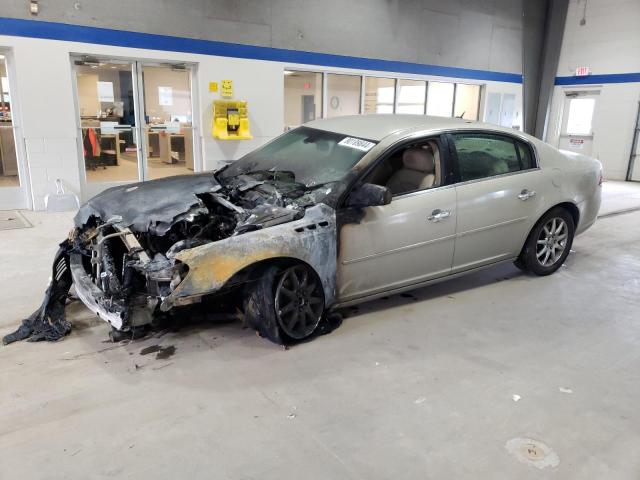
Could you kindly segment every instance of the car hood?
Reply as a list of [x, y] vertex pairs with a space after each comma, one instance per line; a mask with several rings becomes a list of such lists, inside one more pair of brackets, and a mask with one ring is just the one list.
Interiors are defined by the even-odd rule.
[[219, 192], [222, 188], [211, 172], [206, 173], [175, 176], [144, 182], [113, 187], [108, 189], [92, 198], [80, 208], [74, 219], [76, 227], [82, 227], [93, 217], [99, 218], [104, 222], [112, 222], [121, 224], [139, 232], [145, 232], [152, 228], [159, 233], [167, 230], [176, 217], [201, 204], [201, 200], [197, 195]]

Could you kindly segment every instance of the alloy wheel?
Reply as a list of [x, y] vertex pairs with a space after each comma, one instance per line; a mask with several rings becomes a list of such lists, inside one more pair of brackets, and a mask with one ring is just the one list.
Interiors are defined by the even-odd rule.
[[320, 321], [324, 307], [324, 296], [321, 284], [315, 275], [304, 265], [296, 265], [284, 271], [277, 285], [275, 295], [275, 308], [279, 324], [285, 334], [294, 339], [303, 339], [312, 334]]
[[567, 246], [568, 234], [569, 230], [566, 221], [559, 217], [554, 217], [547, 222], [541, 230], [536, 245], [536, 257], [538, 262], [544, 267], [551, 267], [561, 258]]

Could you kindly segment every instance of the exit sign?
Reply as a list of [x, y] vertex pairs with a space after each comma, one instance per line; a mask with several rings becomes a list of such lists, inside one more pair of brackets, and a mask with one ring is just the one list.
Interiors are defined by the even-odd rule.
[[586, 76], [590, 75], [590, 68], [585, 66], [580, 66], [582, 67], [577, 67], [575, 71], [575, 76], [578, 77]]

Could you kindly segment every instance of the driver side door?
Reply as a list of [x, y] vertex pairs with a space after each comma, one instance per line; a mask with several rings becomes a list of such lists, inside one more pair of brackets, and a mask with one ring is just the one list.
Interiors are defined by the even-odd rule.
[[[339, 218], [348, 219], [343, 221], [339, 234], [337, 275], [338, 299], [342, 302], [379, 293], [445, 276], [451, 272], [454, 250], [456, 223], [456, 192], [453, 185], [446, 185], [438, 178], [437, 182], [429, 188], [396, 193], [388, 205], [368, 207], [355, 211], [348, 209], [339, 212]], [[444, 155], [438, 154], [437, 159], [439, 172], [444, 172]], [[431, 139], [430, 144], [439, 145], [439, 152], [445, 152], [440, 144]], [[384, 159], [379, 164], [379, 168], [386, 168]]]

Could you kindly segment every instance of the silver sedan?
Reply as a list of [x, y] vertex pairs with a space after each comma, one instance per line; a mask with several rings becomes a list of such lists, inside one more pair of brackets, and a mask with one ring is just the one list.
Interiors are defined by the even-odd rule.
[[112, 325], [113, 331], [131, 334], [151, 323], [156, 315], [226, 292], [237, 292], [247, 324], [274, 342], [298, 341], [315, 334], [330, 310], [411, 289], [508, 261], [537, 275], [550, 275], [564, 263], [575, 237], [593, 224], [600, 206], [602, 169], [598, 160], [558, 150], [522, 132], [469, 121], [409, 115], [374, 115], [342, 117], [311, 122], [284, 134], [219, 171], [168, 178], [109, 189], [86, 203], [75, 216], [75, 228], [54, 261], [54, 279], [41, 309], [33, 318], [58, 318], [64, 307], [56, 304], [73, 283], [81, 301]]

